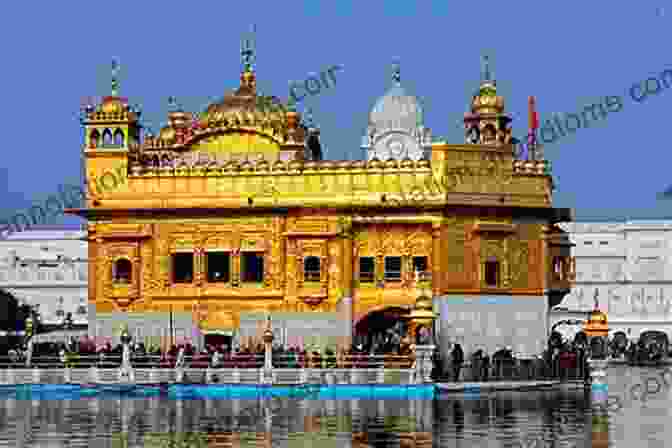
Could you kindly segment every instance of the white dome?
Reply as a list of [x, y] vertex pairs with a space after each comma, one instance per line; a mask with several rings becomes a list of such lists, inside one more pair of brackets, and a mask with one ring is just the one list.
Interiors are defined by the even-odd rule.
[[423, 122], [423, 113], [422, 108], [416, 97], [407, 94], [402, 86], [397, 84], [390, 89], [380, 98], [376, 102], [369, 116], [369, 125], [377, 130], [403, 129], [404, 130], [413, 131], [422, 126]]

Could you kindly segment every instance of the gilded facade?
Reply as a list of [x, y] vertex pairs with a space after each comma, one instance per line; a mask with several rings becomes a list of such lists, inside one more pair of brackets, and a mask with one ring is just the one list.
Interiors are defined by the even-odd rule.
[[[435, 308], [441, 311], [440, 338], [452, 337], [445, 304], [456, 297], [508, 296], [533, 298], [541, 309], [547, 310], [549, 298], [567, 291], [571, 265], [562, 230], [554, 223], [570, 219], [568, 211], [551, 207], [552, 178], [545, 160], [517, 160], [502, 96], [497, 96], [495, 83], [486, 76], [472, 102], [472, 113], [465, 115], [465, 143], [427, 142], [428, 129], [396, 129], [413, 120], [391, 120], [393, 129], [384, 129], [385, 114], [395, 115], [395, 101], [383, 101], [372, 116], [371, 139], [397, 134], [386, 160], [323, 160], [319, 129], [305, 120], [290, 101], [278, 112], [259, 111], [254, 66], [247, 55], [240, 79], [240, 86], [198, 115], [175, 108], [168, 115], [169, 123], [158, 135], [142, 134], [138, 113], [119, 97], [115, 80], [112, 95], [87, 110], [85, 153], [87, 177], [121, 169], [128, 177], [115, 188], [88, 193], [85, 209], [71, 211], [88, 218], [90, 271], [89, 298], [101, 323], [112, 313], [132, 322], [142, 335], [179, 329], [190, 336], [214, 332], [252, 337], [261, 315], [271, 313], [279, 340], [294, 344], [294, 338], [310, 338], [319, 344], [351, 343], [353, 327], [378, 310], [412, 307], [417, 295], [415, 271], [430, 271]], [[441, 187], [412, 203], [391, 200], [426, 185], [433, 178]], [[397, 157], [404, 133], [415, 137], [417, 151]], [[565, 278], [552, 277], [552, 262], [563, 262]], [[283, 103], [276, 97], [266, 97], [264, 103]], [[380, 148], [382, 144], [369, 140], [370, 148]], [[173, 317], [181, 312], [180, 325]]]

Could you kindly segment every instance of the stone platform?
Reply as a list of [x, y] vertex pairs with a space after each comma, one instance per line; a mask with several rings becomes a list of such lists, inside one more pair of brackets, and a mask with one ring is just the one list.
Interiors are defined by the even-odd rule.
[[[273, 368], [269, 383], [262, 369], [207, 369], [185, 368], [182, 384], [263, 384], [286, 385], [311, 384], [397, 384], [406, 385], [415, 384], [415, 371], [411, 369], [291, 369]], [[58, 384], [103, 385], [119, 384], [119, 369], [89, 368], [54, 369], [22, 368], [18, 369], [0, 369], [0, 385], [35, 384]], [[134, 369], [134, 384], [178, 384], [178, 372], [174, 369], [154, 368], [156, 369]]]
[[493, 381], [491, 382], [474, 382], [452, 383], [437, 383], [437, 387], [438, 391], [443, 393], [462, 392], [480, 392], [503, 391], [515, 391], [540, 390], [557, 387], [563, 384], [559, 381]]

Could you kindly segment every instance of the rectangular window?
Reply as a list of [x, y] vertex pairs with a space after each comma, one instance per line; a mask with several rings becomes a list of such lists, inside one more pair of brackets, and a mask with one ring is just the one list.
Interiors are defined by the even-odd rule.
[[608, 242], [606, 241], [602, 241], [601, 240], [600, 245], [608, 245]]
[[176, 253], [172, 255], [173, 279], [173, 283], [192, 283], [193, 279], [194, 265], [194, 257], [193, 253]]
[[320, 258], [316, 256], [309, 256], [304, 258], [304, 282], [320, 282]]
[[401, 257], [395, 256], [391, 256], [389, 257], [385, 257], [385, 266], [384, 277], [385, 281], [390, 281], [392, 282], [401, 281], [402, 265], [402, 261]]
[[252, 283], [262, 283], [264, 275], [264, 265], [263, 252], [246, 252], [242, 254], [241, 278], [243, 282]]
[[490, 260], [485, 262], [484, 272], [485, 282], [486, 286], [491, 287], [498, 287], [499, 275], [499, 261]]
[[584, 245], [592, 245], [592, 241], [584, 241]]
[[375, 257], [360, 257], [359, 260], [359, 281], [362, 283], [373, 283], [375, 279]]
[[425, 256], [415, 256], [417, 257], [413, 257], [413, 271], [422, 273], [427, 272], [428, 268], [428, 258]]
[[230, 254], [227, 252], [207, 252], [206, 257], [207, 281], [210, 283], [228, 283], [230, 280]]

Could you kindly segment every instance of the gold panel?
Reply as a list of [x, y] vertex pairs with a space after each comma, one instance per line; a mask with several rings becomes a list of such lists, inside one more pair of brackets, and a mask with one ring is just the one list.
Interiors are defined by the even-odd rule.
[[252, 155], [256, 159], [260, 153], [266, 159], [276, 159], [277, 155], [280, 150], [280, 146], [270, 138], [252, 133], [228, 133], [221, 135], [217, 135], [203, 139], [191, 146], [193, 150], [213, 155], [219, 159], [220, 155], [227, 157], [231, 160], [244, 160]]
[[217, 234], [213, 235], [205, 236], [203, 242], [203, 248], [206, 250], [220, 249], [225, 250], [231, 250], [235, 248], [235, 244], [232, 235], [226, 235]]
[[528, 288], [529, 252], [528, 241], [516, 238], [509, 241], [510, 252], [509, 253], [509, 263], [511, 274], [511, 283], [513, 288]]
[[465, 219], [453, 217], [446, 220], [447, 236], [448, 242], [447, 265], [448, 272], [464, 274], [465, 264], [465, 246], [466, 238]]

